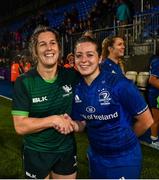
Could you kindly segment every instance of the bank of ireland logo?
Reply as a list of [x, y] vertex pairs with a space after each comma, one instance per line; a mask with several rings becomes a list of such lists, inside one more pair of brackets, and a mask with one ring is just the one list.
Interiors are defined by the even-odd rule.
[[86, 111], [89, 113], [93, 113], [97, 110], [92, 106], [88, 106], [87, 108], [86, 106]]
[[101, 105], [109, 105], [110, 103], [111, 98], [110, 97], [110, 93], [107, 91], [103, 90], [103, 91], [99, 93], [99, 101]]

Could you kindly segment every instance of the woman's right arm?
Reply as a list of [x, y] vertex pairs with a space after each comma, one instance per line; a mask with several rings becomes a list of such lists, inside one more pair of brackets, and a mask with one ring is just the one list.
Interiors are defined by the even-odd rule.
[[46, 129], [51, 128], [55, 128], [56, 130], [61, 129], [61, 133], [63, 134], [67, 134], [73, 131], [73, 126], [72, 128], [71, 121], [69, 119], [65, 119], [62, 115], [54, 115], [42, 118], [35, 118], [23, 116], [14, 115], [13, 117], [14, 125], [16, 132], [21, 135], [29, 134], [39, 132]]

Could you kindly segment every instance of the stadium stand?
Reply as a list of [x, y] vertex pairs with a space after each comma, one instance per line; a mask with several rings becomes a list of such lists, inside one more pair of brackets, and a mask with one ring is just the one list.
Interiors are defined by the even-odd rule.
[[[90, 26], [91, 29], [96, 36], [100, 42], [107, 36], [112, 35], [117, 35], [119, 27], [116, 23], [116, 19], [112, 19], [113, 25], [114, 26], [101, 28], [98, 17], [95, 20], [90, 18], [94, 13], [98, 16], [100, 15], [98, 11], [102, 1], [98, 0], [85, 0], [77, 1], [71, 2], [59, 7], [48, 8], [45, 10], [38, 10], [36, 14], [27, 16], [22, 16], [18, 19], [10, 22], [4, 27], [3, 25], [0, 35], [0, 43], [4, 52], [0, 56], [5, 58], [8, 67], [13, 59], [20, 51], [25, 49], [31, 33], [35, 27], [39, 24], [48, 24], [57, 29], [61, 32], [62, 38], [62, 43], [65, 49], [63, 47], [63, 53], [64, 59], [69, 52], [73, 52], [74, 41], [81, 35], [83, 31], [87, 30], [89, 26], [85, 23], [89, 22], [96, 26]], [[146, 71], [148, 66], [146, 60], [150, 55], [155, 53], [154, 51], [157, 39], [159, 26], [158, 4], [153, 2], [155, 6], [151, 4], [145, 3], [145, 10], [141, 13], [141, 8], [138, 4], [138, 1], [134, 1], [135, 5], [134, 15], [132, 24], [126, 25], [126, 35], [125, 33], [126, 46], [125, 63], [127, 70]], [[76, 11], [76, 21], [72, 22], [70, 17], [74, 7]], [[115, 7], [118, 5], [111, 1], [111, 8], [115, 16]], [[140, 62], [142, 64], [139, 69]], [[8, 56], [13, 57], [8, 59]], [[97, 11], [96, 14], [93, 10]]]

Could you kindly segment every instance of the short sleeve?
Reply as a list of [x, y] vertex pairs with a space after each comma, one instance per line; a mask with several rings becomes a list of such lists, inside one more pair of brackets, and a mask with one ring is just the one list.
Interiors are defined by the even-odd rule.
[[12, 108], [12, 114], [15, 115], [28, 115], [30, 108], [30, 100], [29, 95], [22, 78], [20, 77], [19, 79], [18, 77], [14, 85], [13, 95]]
[[143, 96], [134, 84], [129, 80], [123, 80], [121, 81], [120, 81], [116, 88], [116, 93], [118, 97], [119, 101], [119, 102], [122, 106], [125, 109], [133, 116], [135, 116], [143, 113], [148, 107], [148, 106]]
[[157, 58], [156, 58], [153, 60], [152, 61], [150, 65], [150, 75], [152, 75], [158, 77], [159, 77], [159, 59]]

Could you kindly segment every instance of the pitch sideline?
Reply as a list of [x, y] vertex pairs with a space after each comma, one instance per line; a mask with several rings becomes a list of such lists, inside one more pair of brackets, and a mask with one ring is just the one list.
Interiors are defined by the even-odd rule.
[[8, 100], [12, 101], [12, 98], [10, 98], [6, 96], [0, 95], [0, 97], [1, 97]]

